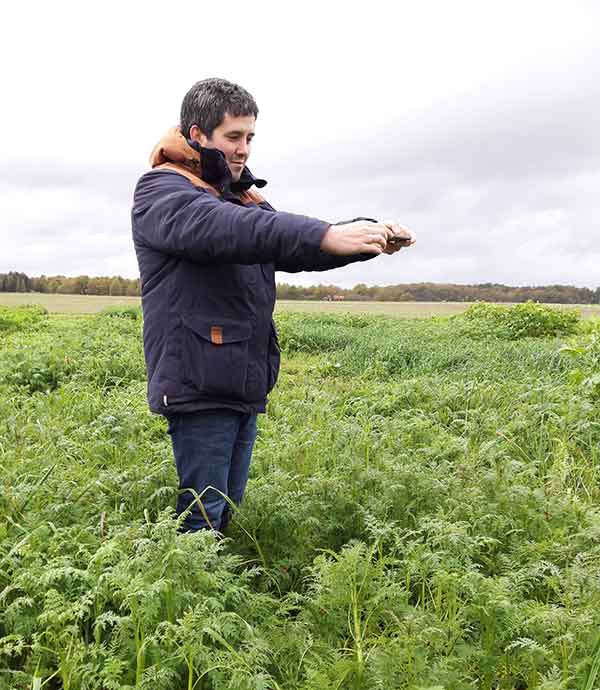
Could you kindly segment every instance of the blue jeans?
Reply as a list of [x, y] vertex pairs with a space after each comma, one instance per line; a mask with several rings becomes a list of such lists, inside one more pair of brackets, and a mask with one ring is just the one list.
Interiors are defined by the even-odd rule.
[[[257, 431], [257, 416], [228, 410], [216, 410], [193, 413], [185, 413], [168, 416], [168, 432], [171, 437], [176, 466], [179, 477], [179, 493], [176, 509], [178, 516], [191, 506], [191, 511], [183, 522], [182, 529], [188, 531], [211, 528], [222, 532], [230, 520], [231, 509], [224, 494], [236, 505], [240, 504], [246, 486], [252, 453]], [[208, 522], [202, 512], [196, 495], [200, 497]]]

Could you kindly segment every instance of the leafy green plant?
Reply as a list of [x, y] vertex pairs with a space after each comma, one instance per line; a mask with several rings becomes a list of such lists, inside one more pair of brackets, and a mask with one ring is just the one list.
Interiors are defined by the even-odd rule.
[[560, 348], [560, 353], [569, 357], [580, 365], [570, 373], [570, 381], [581, 389], [593, 399], [600, 399], [600, 329], [596, 326], [584, 340], [575, 341]]
[[121, 306], [118, 305], [107, 307], [101, 311], [99, 315], [111, 318], [116, 318], [129, 319], [135, 321], [140, 321], [142, 318], [142, 311], [141, 307], [127, 306]]
[[26, 329], [38, 325], [44, 320], [48, 313], [46, 309], [40, 306], [34, 305], [28, 305], [10, 308], [0, 305], [0, 333]]
[[0, 365], [0, 380], [10, 385], [21, 387], [31, 393], [40, 392], [45, 392], [56, 389], [68, 374], [71, 368], [69, 358], [62, 350], [49, 351], [37, 350], [31, 346], [26, 346], [16, 349], [8, 355]]
[[495, 337], [509, 339], [517, 339], [531, 337], [550, 337], [573, 334], [576, 330], [579, 318], [578, 312], [574, 310], [565, 310], [532, 302], [528, 302], [509, 306], [486, 303], [477, 303], [470, 306], [462, 315], [453, 318], [465, 320], [470, 326], [469, 333], [481, 337]]

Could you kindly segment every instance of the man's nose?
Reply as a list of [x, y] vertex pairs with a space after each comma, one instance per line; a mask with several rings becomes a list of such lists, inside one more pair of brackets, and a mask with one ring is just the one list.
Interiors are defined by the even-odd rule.
[[249, 150], [249, 144], [247, 141], [243, 140], [239, 142], [238, 143], [237, 149], [236, 151], [238, 154], [242, 154], [247, 157]]

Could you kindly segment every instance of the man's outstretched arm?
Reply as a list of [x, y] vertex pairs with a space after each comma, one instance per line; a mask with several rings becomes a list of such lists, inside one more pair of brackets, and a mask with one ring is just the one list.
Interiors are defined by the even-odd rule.
[[[293, 273], [303, 271], [324, 271], [342, 267], [355, 262], [364, 261], [371, 259], [379, 255], [375, 253], [366, 253], [347, 255], [325, 252], [321, 246], [320, 250], [316, 255], [313, 265], [309, 266], [305, 263], [302, 267], [288, 261], [277, 262], [275, 266], [275, 270]], [[359, 217], [349, 221], [345, 221], [334, 223], [331, 227], [346, 225], [359, 221], [367, 221], [373, 223], [378, 222], [374, 219], [363, 217]], [[325, 238], [325, 243], [327, 246], [327, 241]]]
[[363, 254], [378, 255], [385, 250], [387, 239], [391, 232], [386, 226], [362, 221], [344, 226], [330, 226], [327, 222], [305, 216], [282, 212], [267, 212], [257, 207], [245, 207], [223, 202], [204, 190], [199, 190], [183, 177], [171, 172], [147, 173], [140, 180], [136, 189], [132, 214], [134, 241], [139, 244], [176, 257], [199, 263], [237, 263], [244, 264], [267, 263], [295, 265], [298, 271], [315, 264], [322, 252], [339, 256]]

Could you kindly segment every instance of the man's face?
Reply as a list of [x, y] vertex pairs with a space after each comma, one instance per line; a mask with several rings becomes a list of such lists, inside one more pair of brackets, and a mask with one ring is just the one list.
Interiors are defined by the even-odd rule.
[[206, 137], [196, 126], [191, 127], [190, 137], [199, 142], [201, 146], [208, 148], [216, 148], [223, 152], [234, 182], [239, 180], [243, 169], [250, 155], [252, 141], [254, 134], [256, 118], [252, 116], [243, 116], [233, 117], [226, 113], [223, 121], [213, 132], [210, 138]]

